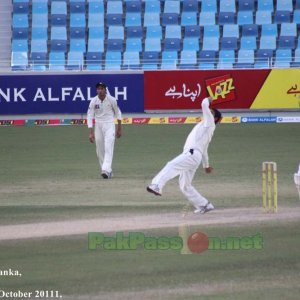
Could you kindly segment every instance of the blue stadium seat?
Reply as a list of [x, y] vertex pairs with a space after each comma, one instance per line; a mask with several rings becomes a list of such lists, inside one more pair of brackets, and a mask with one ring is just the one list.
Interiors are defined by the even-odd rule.
[[22, 28], [28, 28], [29, 23], [28, 22], [28, 15], [26, 14], [15, 14], [14, 16], [13, 14], [13, 18], [12, 25], [13, 27]]
[[166, 38], [164, 41], [164, 50], [167, 51], [180, 51], [181, 47], [180, 43], [181, 41], [181, 39], [173, 38]]
[[19, 2], [24, 3], [28, 3], [29, 5], [30, 1], [31, 0], [13, 0], [13, 3], [21, 3]]
[[35, 3], [48, 3], [48, 0], [32, 0], [33, 5]]
[[82, 2], [78, 2], [70, 3], [70, 11], [71, 15], [73, 13], [85, 13], [85, 3], [83, 0]]
[[[54, 26], [64, 26], [64, 28], [67, 24], [67, 19], [66, 15], [60, 14], [55, 14], [51, 15], [51, 25]], [[33, 16], [34, 18], [34, 15]], [[48, 23], [48, 20], [47, 21]]]
[[279, 37], [278, 48], [281, 49], [295, 49], [295, 37], [291, 36], [281, 36]]
[[252, 25], [243, 25], [242, 28], [242, 35], [245, 36], [253, 36], [257, 37], [258, 35], [258, 25], [254, 24], [250, 24]]
[[147, 26], [146, 33], [146, 38], [157, 38], [162, 39], [162, 27], [160, 26], [149, 26], [148, 28]]
[[107, 42], [107, 51], [114, 52], [112, 51], [118, 52], [122, 52], [123, 50], [123, 39], [108, 39]]
[[28, 52], [28, 43], [27, 39], [25, 40], [12, 40], [12, 52]]
[[85, 53], [86, 51], [86, 44], [85, 39], [70, 39], [70, 52], [78, 52]]
[[300, 0], [296, 0], [295, 7], [296, 10], [300, 9]]
[[205, 0], [207, 1], [202, 1], [201, 4], [201, 11], [204, 12], [215, 12], [213, 13], [217, 12], [217, 1], [215, 0]]
[[240, 49], [249, 50], [256, 50], [257, 48], [256, 37], [252, 36], [244, 36], [242, 37], [240, 43], [241, 41]]
[[197, 25], [197, 13], [193, 12], [183, 12], [181, 16], [181, 26], [196, 25]]
[[158, 38], [146, 38], [145, 41], [145, 52], [154, 51], [160, 52], [161, 50], [161, 40]]
[[223, 37], [221, 40], [221, 48], [225, 50], [237, 50], [237, 43], [238, 39], [236, 38]]
[[46, 65], [48, 61], [47, 58], [47, 54], [45, 53], [40, 53], [32, 52], [30, 56], [30, 61], [31, 69], [34, 71], [44, 71], [47, 69]]
[[257, 11], [256, 14], [256, 24], [260, 25], [267, 24], [271, 24], [272, 22], [272, 16], [270, 11]]
[[298, 9], [294, 11], [294, 15], [293, 22], [297, 24], [298, 26], [300, 23], [300, 9]]
[[85, 28], [80, 27], [76, 28], [78, 27], [74, 27], [70, 28], [70, 38], [72, 39], [76, 39], [76, 38], [80, 39], [85, 38]]
[[252, 50], [242, 50], [242, 49], [238, 51], [238, 57], [237, 62], [241, 64], [254, 64], [254, 51]]
[[200, 26], [187, 26], [185, 27], [184, 36], [187, 37], [196, 37], [200, 38], [201, 31], [200, 30]]
[[26, 70], [28, 67], [28, 56], [27, 52], [12, 52], [11, 57], [11, 67], [13, 71]]
[[48, 3], [33, 3], [32, 6], [32, 14], [48, 14]]
[[198, 51], [200, 50], [199, 47], [200, 42], [198, 38], [184, 38], [183, 43], [183, 50], [186, 51]]
[[162, 58], [161, 69], [167, 69], [171, 70], [172, 69], [176, 69], [176, 67], [178, 60], [178, 53], [175, 51], [163, 51], [162, 54]]
[[231, 12], [235, 13], [236, 11], [236, 9], [235, 0], [220, 0], [220, 12]]
[[103, 53], [97, 52], [87, 52], [86, 57], [86, 70], [94, 71], [95, 70], [102, 70], [103, 57]]
[[99, 39], [89, 38], [88, 41], [88, 52], [93, 52], [93, 53], [97, 52], [101, 52], [102, 54], [104, 51], [104, 41], [103, 39]]
[[122, 18], [122, 14], [108, 14], [106, 15], [107, 25], [110, 26], [121, 26], [123, 25]]
[[51, 4], [51, 14], [62, 14], [67, 15], [67, 6], [66, 2], [58, 1], [52, 1]]
[[162, 24], [163, 26], [170, 25], [177, 25], [178, 23], [179, 18], [179, 14], [173, 13], [163, 13], [162, 16]]
[[204, 26], [204, 37], [220, 37], [220, 29], [218, 25], [207, 25], [209, 26]]
[[219, 23], [220, 25], [229, 24], [234, 24], [235, 22], [235, 13], [231, 12], [220, 12], [219, 15]]
[[225, 64], [223, 63], [229, 63], [233, 64], [235, 61], [235, 54], [234, 50], [220, 50], [219, 53], [219, 63]]
[[246, 25], [255, 23], [253, 21], [253, 12], [251, 11], [239, 11], [237, 15], [237, 24], [242, 25]]
[[63, 52], [50, 52], [49, 57], [49, 70], [58, 71], [66, 70], [65, 69], [65, 53]]
[[85, 14], [75, 13], [74, 14], [70, 14], [70, 27], [85, 27], [86, 25], [86, 23]]
[[297, 35], [297, 25], [294, 23], [283, 23], [282, 25], [281, 23], [281, 27], [280, 36], [291, 36], [296, 37]]
[[159, 54], [158, 52], [148, 51], [150, 52], [144, 52], [143, 55], [143, 69], [150, 70], [156, 70], [158, 68]]
[[177, 25], [169, 25], [165, 27], [165, 38], [177, 38], [181, 39], [181, 26]]
[[141, 39], [137, 38], [128, 39], [127, 37], [126, 44], [126, 52], [141, 52], [142, 50], [142, 43]]
[[159, 14], [155, 13], [145, 13], [144, 16], [144, 25], [145, 27], [150, 26], [159, 26], [160, 24], [160, 18]]
[[68, 54], [67, 66], [65, 67], [69, 70], [81, 70], [83, 69], [84, 61], [83, 57], [83, 53], [79, 52], [74, 52], [70, 51]]
[[143, 36], [143, 31], [142, 27], [138, 26], [130, 26], [132, 27], [127, 27], [126, 29], [126, 33], [127, 39], [134, 38], [140, 38], [140, 40]]
[[14, 40], [21, 39], [21, 40], [28, 39], [28, 28], [13, 28], [13, 34], [12, 36]]
[[13, 6], [13, 12], [14, 16], [16, 14], [28, 14], [29, 12], [29, 3], [23, 2], [19, 3], [14, 3]]
[[254, 11], [254, 0], [239, 0], [238, 4], [239, 8], [239, 11]]
[[108, 1], [107, 4], [107, 14], [123, 14], [123, 8], [122, 1]]
[[107, 51], [105, 57], [105, 70], [120, 70], [121, 68], [121, 52], [113, 52]]
[[89, 38], [92, 39], [104, 39], [104, 27], [93, 27], [89, 28]]
[[185, 12], [196, 12], [196, 14], [199, 10], [199, 7], [198, 0], [183, 0], [183, 4], [182, 11]]
[[270, 36], [277, 37], [278, 33], [277, 32], [277, 25], [275, 24], [264, 24], [266, 25], [262, 25], [261, 30], [261, 36]]
[[124, 27], [122, 26], [110, 26], [108, 29], [108, 39], [124, 39]]
[[129, 13], [141, 13], [141, 7], [142, 9], [141, 1], [130, 1], [126, 2], [126, 12]]
[[48, 52], [47, 45], [47, 40], [31, 40], [31, 52], [37, 52], [35, 53], [39, 52], [46, 53]]
[[67, 44], [66, 40], [51, 40], [51, 51], [54, 52], [65, 52], [63, 53], [67, 52]]
[[125, 51], [123, 55], [123, 69], [139, 69], [140, 67], [140, 59], [139, 52], [129, 52]]
[[272, 12], [274, 11], [273, 0], [258, 0], [258, 9], [256, 10], [263, 11], [267, 11]]
[[159, 13], [161, 12], [160, 1], [147, 1], [145, 4], [145, 14], [148, 13]]
[[[69, 0], [70, 3], [84, 2], [86, 0]], [[87, 1], [91, 2], [96, 1], [100, 2], [100, 0], [91, 0], [93, 1], [89, 0]], [[57, 1], [66, 1], [64, 0], [54, 0]]]
[[142, 22], [141, 24], [141, 14], [139, 13], [127, 13], [126, 16], [125, 21], [125, 25], [126, 27], [135, 26], [141, 26]]
[[199, 25], [201, 26], [210, 25], [214, 25], [216, 24], [216, 20], [214, 19], [216, 19], [215, 14], [214, 12], [203, 12], [203, 10], [200, 14], [199, 19]]
[[103, 1], [98, 1], [100, 2], [89, 2], [88, 9], [88, 13], [89, 15], [94, 14], [104, 14], [104, 6]]
[[165, 0], [164, 3], [164, 13], [172, 13], [179, 14], [180, 12], [180, 1], [173, 1]]
[[239, 38], [239, 26], [235, 24], [228, 24], [223, 26], [223, 37], [234, 37]]
[[59, 27], [54, 26], [52, 27], [51, 28], [51, 40], [67, 40], [67, 29], [65, 27], [59, 26]]
[[277, 0], [277, 11], [287, 11], [292, 12], [293, 10], [293, 1], [291, 0]]
[[298, 37], [297, 49], [299, 49], [300, 47], [300, 37]]
[[288, 11], [277, 11], [275, 12], [274, 21], [276, 23], [289, 23], [291, 18], [291, 13]]
[[88, 27], [91, 28], [97, 28], [104, 27], [104, 14], [89, 14], [88, 21]]
[[292, 59], [292, 53], [290, 49], [279, 49], [277, 50], [276, 50], [274, 66], [276, 68], [290, 68], [290, 63]]
[[275, 50], [276, 48], [276, 37], [272, 36], [261, 36], [260, 43], [260, 49], [266, 49]]
[[192, 51], [182, 50], [180, 56], [179, 68], [182, 69], [193, 69], [196, 67], [197, 61], [197, 53], [196, 51]]
[[273, 54], [273, 50], [269, 50], [265, 49], [267, 50], [257, 50], [255, 59], [255, 63], [254, 67], [257, 68], [269, 68], [272, 60]]
[[199, 58], [200, 62], [199, 67], [201, 69], [215, 69], [216, 51], [200, 51], [199, 54]]
[[295, 52], [294, 57], [294, 61], [291, 62], [291, 67], [299, 68], [300, 66], [300, 49], [296, 49]]
[[202, 50], [207, 50], [218, 51], [219, 49], [219, 38], [217, 37], [203, 37], [203, 45]]

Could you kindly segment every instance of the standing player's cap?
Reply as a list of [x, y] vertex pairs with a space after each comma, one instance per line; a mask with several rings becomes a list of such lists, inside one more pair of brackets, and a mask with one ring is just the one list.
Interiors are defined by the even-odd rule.
[[103, 87], [101, 88], [106, 88], [107, 87], [105, 83], [101, 82], [99, 82], [96, 84], [96, 88]]

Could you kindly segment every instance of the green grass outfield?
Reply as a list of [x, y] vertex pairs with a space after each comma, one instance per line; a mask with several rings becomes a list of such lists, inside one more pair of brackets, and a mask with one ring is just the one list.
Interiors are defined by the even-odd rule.
[[[1, 269], [10, 267], [20, 269], [24, 275], [20, 278], [5, 278], [0, 288], [5, 290], [59, 289], [66, 299], [89, 299], [92, 294], [96, 299], [299, 299], [299, 249], [300, 245], [299, 230], [300, 221], [274, 222], [271, 215], [270, 221], [256, 224], [205, 226], [197, 229], [205, 232], [209, 235], [232, 236], [252, 235], [260, 231], [264, 237], [264, 250], [211, 251], [198, 255], [181, 255], [176, 251], [105, 251], [87, 252], [87, 235], [10, 241], [0, 241]], [[124, 136], [115, 144], [114, 180], [101, 180], [94, 147], [88, 141], [88, 130], [83, 126], [37, 127], [0, 127], [0, 226], [5, 225], [74, 219], [105, 218], [112, 216], [129, 216], [170, 212], [180, 212], [186, 202], [179, 190], [176, 178], [166, 186], [162, 197], [155, 197], [145, 192], [145, 187], [165, 163], [181, 152], [186, 137], [193, 125], [125, 125]], [[261, 162], [266, 161], [277, 161], [278, 167], [279, 207], [299, 207], [299, 199], [293, 181], [293, 175], [300, 159], [299, 154], [300, 124], [221, 124], [217, 128], [209, 150], [210, 161], [215, 173], [206, 176], [200, 167], [193, 184], [219, 209], [261, 207]], [[173, 235], [178, 231], [175, 227], [146, 232], [153, 235]]]

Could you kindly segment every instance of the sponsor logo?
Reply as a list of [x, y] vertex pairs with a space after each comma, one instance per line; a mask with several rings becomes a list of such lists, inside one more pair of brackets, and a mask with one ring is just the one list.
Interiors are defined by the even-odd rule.
[[300, 121], [300, 117], [294, 116], [296, 117], [277, 117], [277, 122], [280, 123], [299, 123]]
[[222, 76], [205, 80], [207, 88], [207, 90], [210, 96], [213, 100], [213, 104], [217, 104], [229, 101], [231, 101], [235, 100], [235, 88], [234, 84], [233, 79], [228, 73], [227, 75]]
[[132, 123], [132, 119], [130, 118], [123, 118], [122, 121], [123, 124], [131, 124]]
[[71, 119], [70, 124], [73, 125], [85, 125], [87, 124], [87, 120], [85, 119]]
[[34, 120], [34, 125], [39, 125], [37, 126], [42, 125], [49, 125], [50, 124], [50, 120], [45, 120], [47, 119], [43, 120]]
[[148, 124], [150, 119], [151, 118], [133, 118], [132, 120], [132, 124]]
[[181, 117], [170, 117], [168, 120], [169, 124], [173, 124], [184, 123], [186, 119], [187, 118]]
[[14, 125], [14, 120], [0, 120], [0, 126], [10, 126]]
[[277, 118], [276, 116], [272, 117], [266, 116], [263, 116], [259, 117], [242, 117], [241, 120], [242, 123], [275, 123], [277, 122]]

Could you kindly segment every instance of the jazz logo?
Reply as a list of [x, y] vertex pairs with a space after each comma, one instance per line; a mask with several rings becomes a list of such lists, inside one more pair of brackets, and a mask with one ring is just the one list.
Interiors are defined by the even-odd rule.
[[230, 101], [234, 100], [235, 98], [235, 87], [233, 82], [233, 78], [228, 74], [229, 75], [226, 75], [206, 80], [206, 84], [209, 95], [213, 98], [214, 104]]

